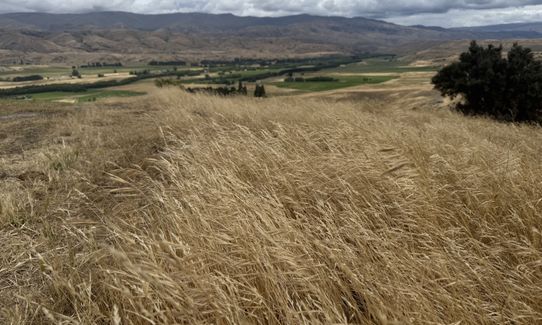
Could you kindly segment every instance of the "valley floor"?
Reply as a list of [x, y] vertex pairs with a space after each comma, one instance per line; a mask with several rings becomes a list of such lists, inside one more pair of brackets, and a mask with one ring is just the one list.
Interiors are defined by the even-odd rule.
[[542, 322], [542, 133], [540, 127], [499, 123], [484, 119], [467, 118], [448, 111], [429, 88], [386, 93], [381, 85], [363, 93], [343, 90], [316, 97], [224, 98], [185, 94], [176, 89], [153, 89], [148, 96], [63, 106], [53, 103], [2, 102], [0, 110], [0, 318], [0, 323], [25, 324], [201, 324], [309, 324], [326, 323], [398, 324], [533, 324]]

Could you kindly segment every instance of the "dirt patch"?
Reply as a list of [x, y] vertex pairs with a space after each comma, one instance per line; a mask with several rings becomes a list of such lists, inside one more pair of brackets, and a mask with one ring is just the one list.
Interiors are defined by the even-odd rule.
[[[30, 118], [35, 117], [39, 115], [38, 113], [16, 113], [12, 114], [0, 116], [0, 120], [11, 120], [23, 118]], [[0, 134], [0, 139], [2, 139], [1, 135]]]
[[73, 104], [77, 103], [77, 99], [62, 99], [60, 100], [55, 100], [52, 102], [62, 103]]

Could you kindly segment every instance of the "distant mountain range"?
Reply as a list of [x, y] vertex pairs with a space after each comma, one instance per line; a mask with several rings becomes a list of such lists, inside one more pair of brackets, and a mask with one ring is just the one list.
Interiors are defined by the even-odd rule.
[[489, 25], [488, 26], [474, 27], [456, 28], [453, 30], [460, 31], [464, 31], [478, 33], [518, 33], [532, 33], [533, 36], [540, 35], [542, 34], [542, 22], [535, 22], [533, 23], [519, 23], [511, 24]]
[[519, 24], [455, 29], [421, 26], [402, 26], [381, 21], [362, 18], [329, 17], [302, 15], [272, 18], [268, 17], [240, 17], [229, 14], [182, 13], [155, 15], [144, 15], [121, 12], [98, 12], [81, 14], [18, 13], [0, 15], [0, 63], [20, 58], [42, 62], [65, 62], [100, 59], [146, 60], [150, 58], [181, 58], [185, 59], [251, 57], [274, 57], [362, 53], [367, 52], [404, 53], [451, 40], [472, 39], [523, 39], [542, 38], [542, 24]]

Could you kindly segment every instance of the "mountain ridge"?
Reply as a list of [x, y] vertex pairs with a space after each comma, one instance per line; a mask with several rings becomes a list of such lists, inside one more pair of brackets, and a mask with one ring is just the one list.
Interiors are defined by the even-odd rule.
[[92, 12], [79, 14], [17, 13], [0, 14], [0, 50], [7, 53], [0, 62], [13, 61], [13, 57], [22, 57], [39, 62], [63, 62], [71, 59], [64, 54], [69, 53], [79, 59], [83, 57], [90, 59], [115, 55], [131, 60], [146, 60], [150, 58], [182, 58], [187, 59], [210, 58], [257, 57], [281, 57], [336, 54], [348, 55], [359, 53], [402, 53], [451, 40], [474, 39], [489, 39], [542, 38], [542, 31], [508, 30], [504, 31], [459, 29], [449, 29], [427, 26], [404, 26], [382, 21], [360, 17], [318, 16], [305, 14], [279, 17], [236, 16], [232, 14], [178, 13], [150, 15], [121, 12]]
[[531, 22], [527, 23], [516, 23], [502, 24], [479, 26], [468, 27], [454, 28], [453, 30], [463, 31], [480, 32], [510, 32], [523, 31], [528, 32], [542, 33], [542, 22]]
[[6, 19], [31, 27], [37, 27], [48, 30], [52, 27], [92, 25], [99, 23], [100, 25], [95, 27], [112, 27], [120, 23], [124, 25], [128, 28], [133, 28], [147, 30], [154, 30], [162, 28], [174, 26], [180, 22], [189, 23], [195, 23], [213, 26], [217, 25], [231, 27], [242, 27], [250, 25], [283, 25], [287, 24], [312, 22], [326, 20], [340, 21], [347, 22], [361, 21], [400, 26], [392, 23], [363, 17], [323, 16], [304, 14], [276, 17], [238, 16], [230, 13], [222, 14], [213, 14], [196, 12], [190, 13], [146, 14], [141, 14], [119, 11], [104, 11], [102, 12], [79, 13], [69, 14], [41, 13], [37, 12], [24, 13], [10, 13], [0, 14], [0, 24], [5, 23]]

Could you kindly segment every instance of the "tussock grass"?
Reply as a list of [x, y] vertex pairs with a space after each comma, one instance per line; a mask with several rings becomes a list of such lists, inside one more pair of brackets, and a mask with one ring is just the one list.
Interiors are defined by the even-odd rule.
[[94, 121], [106, 118], [95, 111], [78, 114], [66, 123], [77, 140], [69, 149], [78, 151], [77, 159], [51, 177], [52, 193], [62, 198], [43, 209], [43, 199], [35, 201], [37, 220], [22, 226], [3, 227], [2, 236], [0, 283], [15, 297], [6, 301], [2, 316], [13, 323], [203, 324], [313, 324], [320, 323], [405, 324], [495, 323], [530, 324], [542, 322], [542, 211], [542, 133], [538, 127], [507, 125], [428, 109], [408, 110], [396, 103], [338, 103], [284, 98], [264, 100], [183, 95], [171, 90], [160, 90], [150, 102], [131, 104], [153, 106], [157, 111], [108, 127]]

